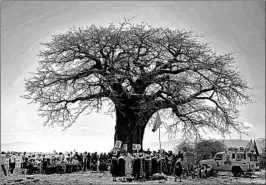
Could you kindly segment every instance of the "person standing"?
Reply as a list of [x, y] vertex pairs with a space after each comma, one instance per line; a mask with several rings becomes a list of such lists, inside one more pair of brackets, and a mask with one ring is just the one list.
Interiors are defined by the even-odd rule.
[[200, 169], [200, 175], [199, 173], [200, 178], [206, 178], [206, 168], [203, 164]]
[[141, 165], [140, 159], [138, 154], [137, 153], [134, 157], [133, 164], [133, 176], [135, 181], [139, 179], [140, 175], [140, 171]]
[[167, 161], [168, 175], [173, 175], [173, 166], [174, 168], [173, 161], [174, 159], [173, 158], [172, 151], [169, 151], [166, 157], [167, 160], [165, 161]]
[[16, 158], [16, 157], [14, 153], [10, 153], [12, 154], [10, 159], [9, 160], [9, 170], [11, 173], [12, 175], [15, 168]]
[[145, 179], [150, 179], [150, 178], [152, 175], [152, 160], [150, 154], [147, 153], [146, 157], [145, 155]]
[[188, 170], [188, 162], [186, 157], [184, 157], [183, 160], [183, 164], [184, 170], [183, 177], [187, 176], [186, 177], [187, 179], [189, 175]]
[[129, 152], [125, 158], [124, 157], [125, 161], [125, 176], [128, 178], [132, 178], [133, 170], [133, 159], [134, 159], [130, 154]]
[[87, 170], [87, 154], [88, 156], [87, 151], [85, 151], [83, 155], [83, 171], [86, 172]]
[[119, 171], [118, 172], [118, 176], [122, 178], [122, 181], [125, 181], [125, 177], [124, 179], [125, 175], [125, 162], [124, 158], [123, 153], [120, 153], [120, 155], [118, 159], [118, 167]]
[[5, 152], [1, 152], [1, 167], [5, 175], [6, 177], [7, 175], [5, 167], [6, 156]]
[[180, 183], [181, 181], [182, 169], [181, 158], [178, 158], [175, 164], [174, 170], [175, 180], [176, 183], [176, 179], [179, 178], [180, 179]]
[[91, 156], [90, 151], [87, 156], [87, 169], [90, 170], [91, 170], [91, 166], [90, 168], [91, 164]]
[[158, 173], [157, 166], [157, 158], [155, 152], [154, 152], [151, 160], [152, 162], [152, 172], [151, 176], [156, 173]]
[[206, 174], [208, 178], [209, 177], [213, 176], [213, 169], [211, 165], [209, 163], [206, 170]]
[[116, 181], [116, 177], [118, 176], [118, 161], [117, 156], [114, 152], [113, 155], [113, 156], [111, 160], [111, 167], [110, 171], [112, 175], [113, 179], [113, 181]]
[[23, 152], [22, 158], [22, 162], [25, 162], [25, 158], [27, 157], [26, 154], [26, 152]]

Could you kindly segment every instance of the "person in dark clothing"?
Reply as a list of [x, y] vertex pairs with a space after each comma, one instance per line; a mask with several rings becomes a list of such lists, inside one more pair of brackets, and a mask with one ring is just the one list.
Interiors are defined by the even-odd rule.
[[208, 165], [206, 171], [206, 176], [209, 177], [213, 176], [214, 174], [214, 173], [213, 169], [211, 165]]
[[[72, 164], [72, 162], [74, 158], [72, 151], [71, 150], [69, 155], [70, 157], [70, 161]], [[77, 153], [77, 152], [76, 151], [76, 153]]]
[[200, 178], [206, 178], [207, 174], [207, 171], [205, 166], [203, 164], [200, 169], [200, 170], [199, 174]]
[[105, 153], [103, 153], [103, 158], [105, 162], [107, 159], [107, 154]]
[[46, 159], [45, 155], [43, 155], [42, 163], [42, 167], [45, 173], [47, 170], [47, 157]]
[[154, 155], [154, 157], [152, 157], [152, 175], [156, 173], [158, 173], [157, 168], [157, 159]]
[[150, 156], [146, 156], [145, 161], [145, 177], [146, 179], [150, 179], [150, 178], [152, 175], [152, 161]]
[[92, 154], [88, 153], [87, 158], [87, 169], [90, 170], [91, 170], [91, 155]]
[[175, 181], [176, 183], [176, 179], [179, 178], [180, 179], [180, 183], [181, 181], [182, 169], [181, 158], [180, 158], [176, 161], [174, 169]]
[[98, 167], [97, 161], [98, 162], [97, 152], [96, 152], [92, 154], [91, 159], [92, 163], [92, 167], [91, 167], [93, 171], [97, 171]]
[[97, 171], [97, 161], [93, 160], [92, 163], [91, 170], [93, 171]]
[[66, 158], [67, 163], [71, 163], [72, 159], [71, 160], [71, 155], [69, 153]]
[[81, 152], [78, 157], [79, 166], [79, 170], [80, 168], [82, 171], [83, 161], [83, 154]]
[[83, 155], [82, 163], [83, 162], [82, 168], [85, 173], [87, 170], [87, 155], [88, 155], [86, 151], [85, 151]]
[[120, 177], [124, 177], [125, 175], [125, 162], [124, 157], [121, 153], [120, 156], [118, 159], [118, 170], [119, 168], [118, 172], [118, 176]]
[[118, 176], [118, 161], [115, 155], [114, 154], [111, 160], [111, 167], [110, 171], [112, 175], [113, 179], [113, 181], [116, 181], [116, 177]]
[[138, 180], [140, 175], [140, 167], [141, 163], [139, 158], [137, 155], [134, 159], [133, 166], [133, 176], [135, 180]]
[[27, 156], [24, 160], [25, 160], [23, 163], [22, 167], [26, 169], [28, 169], [28, 173], [31, 174], [33, 173], [34, 169], [32, 162], [28, 160]]
[[96, 151], [93, 156], [93, 159], [92, 160], [98, 161], [98, 156], [96, 155], [98, 155]]
[[182, 159], [180, 160], [183, 161], [183, 157], [184, 157], [182, 152], [180, 151], [178, 151], [177, 158], [178, 158]]
[[141, 179], [145, 178], [145, 170], [146, 172], [145, 165], [145, 160], [142, 154], [141, 153], [139, 157], [140, 159], [140, 177]]
[[45, 173], [48, 174], [52, 174], [53, 173], [53, 169], [51, 159], [49, 158], [47, 158], [46, 166], [46, 170]]
[[174, 163], [174, 157], [172, 153], [172, 151], [169, 151], [166, 157], [167, 161], [166, 159], [167, 165], [167, 170], [168, 174], [166, 175], [173, 175]]
[[16, 157], [14, 153], [10, 156], [12, 157], [9, 159], [9, 170], [11, 173], [12, 175], [13, 173], [14, 168], [15, 170], [16, 162]]
[[107, 171], [106, 156], [104, 154], [100, 154], [99, 161], [99, 171], [102, 172]]

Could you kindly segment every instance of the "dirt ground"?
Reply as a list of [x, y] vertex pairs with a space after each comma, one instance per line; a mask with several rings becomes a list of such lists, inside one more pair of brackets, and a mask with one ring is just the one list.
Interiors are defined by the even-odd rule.
[[54, 185], [65, 184], [69, 185], [76, 184], [80, 185], [83, 184], [91, 185], [96, 184], [168, 184], [191, 185], [212, 185], [216, 184], [223, 185], [231, 184], [242, 185], [252, 185], [265, 184], [265, 170], [258, 172], [250, 178], [237, 177], [233, 177], [231, 173], [223, 172], [219, 172], [217, 177], [213, 177], [206, 179], [201, 179], [197, 178], [193, 179], [190, 178], [186, 179], [182, 179], [182, 182], [174, 182], [174, 177], [168, 176], [168, 181], [158, 180], [154, 181], [138, 182], [120, 182], [122, 181], [114, 182], [112, 181], [112, 177], [109, 172], [104, 174], [97, 172], [91, 173], [93, 172], [80, 172], [68, 174], [62, 174], [42, 175], [44, 174], [26, 175], [20, 174], [18, 168], [14, 174], [8, 174], [8, 176], [3, 176], [3, 173], [1, 171], [1, 184], [12, 185], [20, 185], [18, 184], [31, 185], [35, 184], [38, 185]]

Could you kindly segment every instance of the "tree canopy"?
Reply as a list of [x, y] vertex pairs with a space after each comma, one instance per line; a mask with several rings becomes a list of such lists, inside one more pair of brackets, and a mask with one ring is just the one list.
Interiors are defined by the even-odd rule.
[[234, 65], [236, 60], [233, 53], [219, 54], [212, 51], [208, 44], [202, 42], [202, 36], [195, 34], [191, 31], [149, 26], [146, 22], [138, 25], [126, 20], [119, 25], [111, 24], [107, 27], [92, 25], [85, 28], [74, 28], [64, 33], [52, 36], [51, 42], [41, 44], [46, 48], [39, 52], [39, 67], [29, 80], [27, 79], [25, 85], [27, 93], [23, 97], [39, 104], [40, 115], [46, 118], [46, 124], [58, 124], [65, 128], [70, 127], [82, 113], [89, 113], [93, 110], [100, 110], [107, 102], [110, 112], [120, 112], [120, 116], [126, 116], [131, 113], [139, 118], [132, 124], [141, 125], [146, 125], [155, 112], [162, 110], [164, 117], [171, 118], [175, 121], [167, 126], [169, 134], [177, 132], [178, 125], [183, 125], [182, 132], [186, 135], [198, 134], [201, 128], [210, 128], [224, 133], [233, 128], [239, 131], [240, 124], [237, 120], [239, 114], [238, 105], [250, 102], [250, 98], [247, 93], [249, 87]]
[[226, 150], [226, 147], [223, 141], [215, 140], [201, 140], [201, 141], [196, 143], [195, 146], [195, 150], [197, 154], [198, 155], [202, 157], [204, 158], [202, 159], [209, 159], [214, 157], [216, 153], [221, 152]]
[[224, 151], [226, 151], [226, 147], [223, 141], [217, 140], [201, 140], [193, 142], [192, 142], [188, 140], [183, 140], [183, 141], [178, 144], [178, 145], [174, 147], [174, 150], [175, 152], [180, 151], [184, 152], [187, 159], [192, 164], [196, 162], [197, 164], [200, 160], [205, 159], [209, 159], [214, 157], [216, 153]]

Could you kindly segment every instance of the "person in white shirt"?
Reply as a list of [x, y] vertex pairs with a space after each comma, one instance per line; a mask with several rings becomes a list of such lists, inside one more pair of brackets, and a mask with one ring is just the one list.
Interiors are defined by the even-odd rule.
[[5, 175], [6, 177], [7, 175], [5, 167], [6, 157], [6, 156], [5, 152], [1, 152], [1, 167]]
[[11, 153], [11, 158], [9, 160], [9, 170], [13, 175], [14, 168], [15, 170], [16, 157], [14, 153]]
[[22, 162], [25, 162], [25, 158], [27, 157], [26, 154], [26, 152], [24, 152], [22, 156]]

